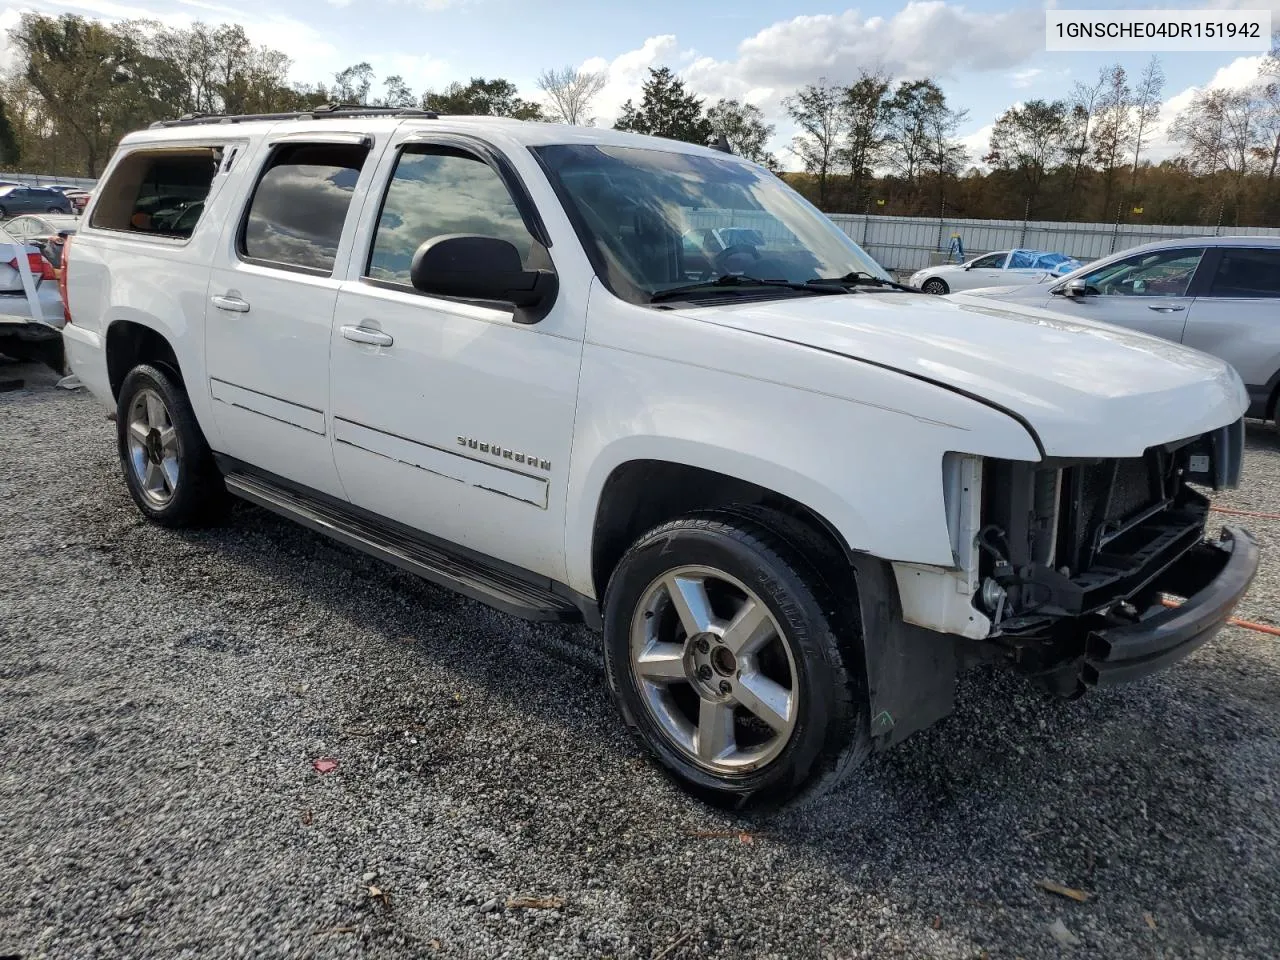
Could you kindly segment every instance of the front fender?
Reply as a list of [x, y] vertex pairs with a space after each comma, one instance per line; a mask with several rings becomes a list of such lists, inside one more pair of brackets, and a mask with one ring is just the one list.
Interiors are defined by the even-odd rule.
[[[951, 452], [1036, 461], [1040, 455], [1030, 433], [1010, 416], [941, 387], [841, 357], [657, 311], [640, 310], [644, 323], [601, 323], [595, 315], [584, 353], [567, 502], [566, 551], [570, 586], [593, 597], [592, 536], [607, 478], [622, 464], [639, 459], [672, 462], [736, 477], [793, 499], [825, 519], [851, 549], [888, 560], [950, 567], [954, 563], [943, 498], [943, 456]], [[780, 370], [800, 369], [804, 388], [776, 382]], [[692, 361], [710, 355], [725, 369], [709, 369]]]

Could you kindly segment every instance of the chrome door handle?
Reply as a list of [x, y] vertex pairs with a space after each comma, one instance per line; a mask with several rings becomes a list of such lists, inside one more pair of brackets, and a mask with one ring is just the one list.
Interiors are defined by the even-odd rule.
[[344, 338], [355, 342], [386, 347], [392, 346], [394, 342], [393, 336], [383, 332], [360, 326], [345, 325], [340, 328]]
[[1148, 309], [1157, 312], [1165, 313], [1178, 312], [1183, 310], [1186, 308], [1181, 305], [1149, 305]]
[[211, 301], [215, 307], [221, 310], [229, 312], [246, 313], [250, 311], [250, 306], [248, 302], [238, 297], [222, 295], [216, 295], [211, 297]]

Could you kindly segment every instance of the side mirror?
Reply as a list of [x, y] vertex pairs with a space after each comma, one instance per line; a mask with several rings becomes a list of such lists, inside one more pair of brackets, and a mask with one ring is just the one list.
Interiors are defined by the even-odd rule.
[[416, 250], [411, 262], [410, 277], [413, 287], [423, 293], [466, 299], [508, 302], [517, 307], [516, 322], [535, 323], [544, 317], [554, 301], [558, 287], [557, 275], [551, 270], [525, 270], [517, 247], [508, 241], [481, 235], [454, 234], [440, 236], [425, 242]]
[[1084, 297], [1089, 295], [1090, 288], [1086, 281], [1082, 278], [1077, 278], [1067, 283], [1061, 290], [1062, 295], [1072, 299]]

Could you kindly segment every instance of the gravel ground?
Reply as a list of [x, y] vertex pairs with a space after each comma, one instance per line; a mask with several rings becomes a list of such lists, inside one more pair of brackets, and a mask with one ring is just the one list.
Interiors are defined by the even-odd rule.
[[[1280, 640], [1236, 628], [1162, 676], [1076, 703], [1048, 702], [1013, 676], [981, 669], [962, 680], [956, 715], [869, 764], [857, 782], [808, 811], [758, 823], [699, 805], [675, 789], [626, 737], [604, 693], [601, 663], [590, 635], [577, 628], [530, 626], [439, 590], [246, 505], [217, 531], [175, 534], [144, 524], [126, 496], [114, 458], [113, 427], [86, 393], [55, 390], [52, 377], [27, 366], [28, 388], [0, 400], [0, 957], [596, 957], [1260, 958], [1280, 956]], [[1222, 499], [1230, 507], [1280, 512], [1280, 437], [1271, 426], [1250, 426], [1246, 488]], [[1239, 615], [1269, 622], [1278, 612], [1280, 521], [1250, 520], [1269, 557]], [[1083, 904], [1040, 890], [1041, 879], [1091, 892]], [[536, 909], [508, 905], [518, 897], [548, 898]], [[316, 758], [337, 760], [333, 773], [316, 773]]]

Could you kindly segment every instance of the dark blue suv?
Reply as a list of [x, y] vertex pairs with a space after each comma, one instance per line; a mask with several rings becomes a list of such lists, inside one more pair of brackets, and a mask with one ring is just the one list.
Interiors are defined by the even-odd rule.
[[19, 185], [0, 186], [0, 221], [22, 213], [72, 213], [72, 203], [62, 192], [49, 188]]

